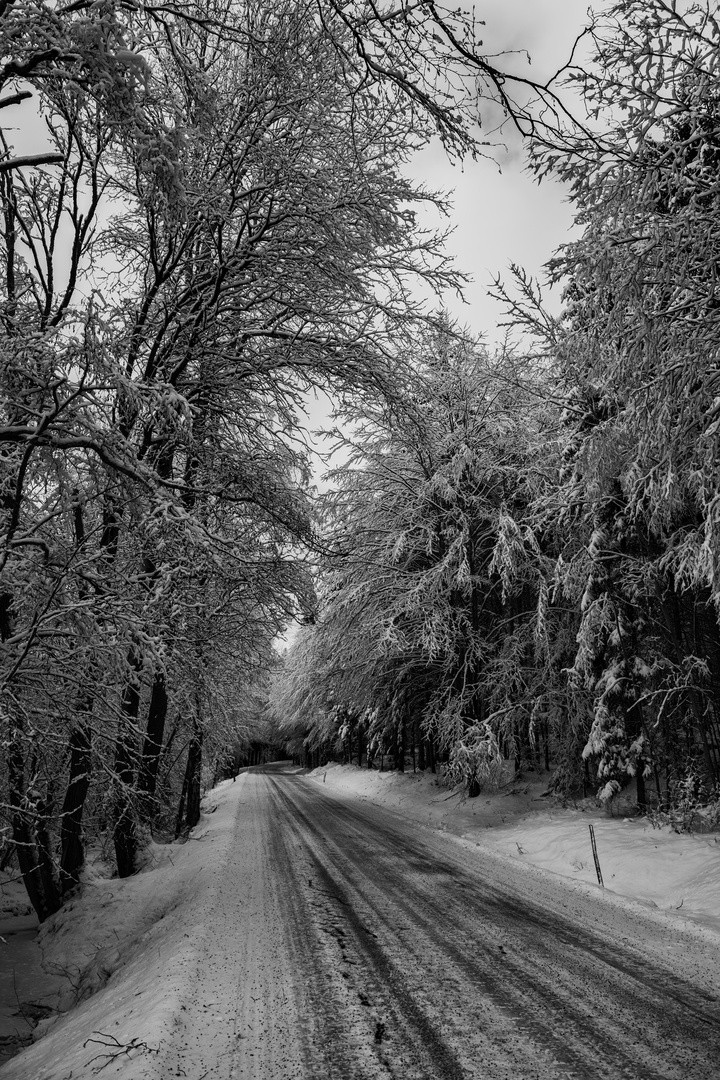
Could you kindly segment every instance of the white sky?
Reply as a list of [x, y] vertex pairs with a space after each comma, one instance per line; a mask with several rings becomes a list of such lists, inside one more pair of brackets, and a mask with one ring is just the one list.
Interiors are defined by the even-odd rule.
[[[497, 162], [484, 159], [452, 166], [437, 145], [415, 158], [413, 173], [430, 187], [451, 192], [454, 211], [450, 223], [456, 228], [448, 246], [458, 269], [473, 276], [465, 291], [465, 305], [449, 294], [445, 303], [458, 320], [491, 341], [502, 336], [495, 328], [502, 317], [502, 309], [486, 292], [497, 274], [509, 280], [508, 267], [513, 262], [522, 266], [535, 277], [542, 276], [542, 266], [567, 237], [572, 221], [571, 209], [564, 200], [565, 194], [559, 184], [546, 180], [540, 185], [525, 170], [525, 153], [519, 139], [509, 130], [498, 138], [510, 139], [508, 151], [497, 150]], [[528, 49], [532, 62], [529, 68], [525, 55], [499, 60], [497, 65], [540, 80], [548, 79], [568, 58], [576, 38], [587, 22], [587, 4], [579, 0], [496, 0], [477, 11], [485, 20], [484, 41], [489, 51]], [[561, 299], [553, 296], [551, 306], [557, 309]]]

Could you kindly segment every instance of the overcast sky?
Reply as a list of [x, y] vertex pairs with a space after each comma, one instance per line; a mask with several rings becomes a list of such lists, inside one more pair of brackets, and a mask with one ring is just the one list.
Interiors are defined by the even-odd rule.
[[[467, 305], [448, 295], [446, 304], [459, 320], [491, 341], [502, 335], [494, 329], [502, 316], [502, 308], [486, 294], [492, 280], [498, 274], [508, 279], [507, 267], [514, 261], [536, 276], [542, 275], [542, 266], [567, 236], [573, 217], [561, 186], [546, 180], [540, 186], [525, 170], [525, 152], [517, 139], [510, 141], [509, 154], [497, 151], [497, 163], [484, 160], [451, 166], [438, 145], [416, 158], [413, 171], [431, 187], [452, 191], [454, 234], [448, 246], [458, 268], [474, 277], [465, 291]], [[538, 81], [546, 79], [564, 63], [587, 20], [587, 4], [579, 0], [492, 0], [477, 10], [485, 18], [484, 41], [490, 52], [528, 49], [533, 62], [529, 68], [523, 54], [497, 64], [529, 74]], [[551, 298], [551, 306], [559, 309], [559, 297]]]

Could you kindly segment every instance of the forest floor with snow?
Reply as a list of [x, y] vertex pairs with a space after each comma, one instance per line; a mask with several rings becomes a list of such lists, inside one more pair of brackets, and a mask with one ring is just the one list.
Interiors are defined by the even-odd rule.
[[[95, 1075], [131, 1076], [133, 1053], [153, 1054], [188, 1009], [198, 1007], [192, 996], [192, 973], [209, 938], [208, 912], [228, 902], [217, 895], [221, 869], [231, 857], [240, 813], [232, 780], [205, 795], [203, 818], [186, 843], [149, 846], [143, 871], [131, 879], [115, 880], [100, 862], [89, 864], [80, 893], [38, 932], [19, 882], [0, 882], [0, 1064], [0, 1076], [13, 1080], [41, 1080]], [[495, 793], [486, 792], [473, 799], [439, 785], [431, 773], [382, 773], [352, 766], [329, 765], [308, 774], [306, 782], [386, 808], [423, 827], [446, 832], [516, 862], [528, 863], [574, 882], [572, 890], [598, 891], [588, 825], [593, 825], [605, 888], [629, 904], [659, 909], [658, 916], [708, 935], [708, 942], [720, 942], [720, 834], [681, 834], [614, 809], [613, 817], [590, 800], [565, 808], [544, 796], [547, 780], [511, 781]], [[34, 1038], [36, 1045], [9, 1060], [9, 1056]], [[75, 1013], [85, 1014], [81, 1026], [73, 1023]], [[207, 1005], [208, 1022], [213, 1017], [212, 1002]]]

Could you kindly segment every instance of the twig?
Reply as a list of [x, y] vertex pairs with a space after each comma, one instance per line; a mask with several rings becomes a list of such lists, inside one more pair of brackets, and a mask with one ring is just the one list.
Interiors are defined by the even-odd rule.
[[[105, 1062], [93, 1070], [94, 1074], [98, 1073], [114, 1060], [124, 1055], [130, 1055], [132, 1050], [143, 1050], [149, 1053], [160, 1054], [160, 1049], [151, 1047], [144, 1041], [134, 1038], [127, 1044], [120, 1043], [116, 1036], [95, 1030], [92, 1034], [101, 1036], [101, 1039], [89, 1038], [83, 1043], [83, 1049], [90, 1043], [96, 1043], [104, 1047], [109, 1048], [111, 1052], [107, 1054], [97, 1055], [87, 1062], [87, 1066], [106, 1058]], [[113, 1040], [110, 1042], [102, 1042], [100, 1039]]]

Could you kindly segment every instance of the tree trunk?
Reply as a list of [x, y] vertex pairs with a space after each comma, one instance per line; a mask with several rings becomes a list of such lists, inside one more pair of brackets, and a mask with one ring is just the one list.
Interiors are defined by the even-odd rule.
[[647, 801], [646, 788], [644, 776], [645, 761], [640, 757], [637, 762], [636, 780], [637, 786], [637, 804], [639, 812], [642, 814], [647, 814]]
[[434, 741], [432, 736], [428, 736], [427, 742], [428, 756], [431, 773], [436, 774], [436, 761]]
[[[626, 718], [626, 729], [629, 737], [633, 742], [638, 739], [644, 730], [644, 725], [642, 707], [640, 703], [636, 701], [627, 711]], [[647, 813], [647, 798], [644, 772], [646, 763], [643, 756], [639, 755], [635, 763], [637, 799], [638, 811], [642, 814]]]
[[397, 770], [401, 772], [405, 772], [406, 737], [406, 722], [404, 714], [399, 726], [397, 751], [395, 765]]
[[[8, 717], [6, 752], [8, 783], [8, 798], [11, 814], [12, 839], [24, 885], [40, 924], [62, 906], [62, 895], [52, 859], [51, 848], [46, 826], [42, 816], [44, 808], [40, 800], [31, 798], [25, 784], [25, 755], [23, 749], [24, 732], [21, 721]], [[13, 606], [14, 596], [6, 590], [0, 593], [0, 641], [5, 642], [15, 631], [15, 612]], [[19, 502], [14, 496], [4, 495], [0, 497], [0, 506], [11, 513], [10, 525], [4, 537], [7, 544], [17, 521]]]
[[24, 759], [20, 743], [21, 732], [17, 730], [8, 751], [9, 802], [12, 809], [12, 834], [18, 860], [18, 864], [28, 896], [41, 924], [62, 906], [62, 893], [56, 876], [51, 853], [51, 845], [43, 817], [45, 807], [41, 801], [31, 802], [25, 788]]
[[[62, 809], [60, 876], [62, 891], [64, 895], [78, 883], [80, 872], [84, 863], [84, 849], [82, 839], [82, 817], [90, 782], [91, 768], [91, 729], [88, 724], [80, 723], [73, 730], [70, 737], [70, 761], [69, 780]], [[85, 711], [90, 712], [91, 703]]]
[[14, 622], [13, 601], [13, 597], [11, 593], [3, 591], [0, 595], [0, 640], [5, 641], [12, 635], [12, 630]]
[[143, 808], [149, 820], [155, 820], [155, 801], [160, 755], [162, 749], [168, 702], [165, 674], [160, 671], [155, 671], [151, 697], [148, 709], [146, 732], [143, 746], [138, 779], [138, 789], [142, 796]]
[[133, 764], [136, 753], [136, 724], [140, 703], [139, 690], [135, 674], [140, 668], [139, 658], [134, 655], [129, 659], [131, 674], [123, 696], [115, 753], [115, 796], [113, 808], [113, 836], [118, 874], [121, 878], [131, 876], [137, 870], [137, 835], [132, 793], [134, 773]]
[[188, 748], [188, 754], [186, 766], [187, 795], [186, 800], [185, 824], [188, 829], [192, 828], [200, 821], [201, 783], [202, 759], [202, 731], [196, 726]]
[[176, 818], [175, 833], [176, 840], [180, 836], [183, 830], [183, 826], [185, 815], [185, 806], [187, 797], [188, 781], [187, 767], [186, 766], [178, 807]]
[[[656, 591], [670, 640], [674, 648], [677, 662], [681, 666], [691, 652], [686, 642], [679, 602], [676, 592], [670, 583], [666, 586], [671, 598], [669, 603], [659, 582]], [[688, 695], [691, 707], [691, 714], [695, 722], [696, 730], [700, 736], [707, 773], [711, 783], [717, 783], [718, 773], [713, 760], [707, 738], [705, 715], [700, 696], [695, 688], [689, 686]]]

